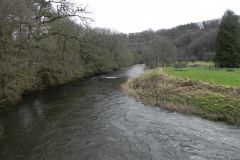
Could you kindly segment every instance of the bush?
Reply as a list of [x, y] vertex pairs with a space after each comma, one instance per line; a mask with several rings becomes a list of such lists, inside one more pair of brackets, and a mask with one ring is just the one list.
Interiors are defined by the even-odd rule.
[[40, 69], [37, 73], [37, 74], [41, 81], [41, 85], [42, 84], [45, 86], [53, 86], [59, 84], [59, 82], [56, 74], [59, 74], [59, 72], [49, 68], [44, 68]]
[[10, 74], [8, 73], [7, 68], [6, 68], [2, 66], [0, 66], [0, 88], [4, 88], [5, 84], [6, 85], [10, 78]]
[[174, 66], [175, 69], [178, 70], [183, 70], [187, 68], [187, 63], [185, 62], [178, 62], [180, 63], [175, 63]]
[[234, 68], [227, 68], [227, 72], [234, 72], [235, 71]]

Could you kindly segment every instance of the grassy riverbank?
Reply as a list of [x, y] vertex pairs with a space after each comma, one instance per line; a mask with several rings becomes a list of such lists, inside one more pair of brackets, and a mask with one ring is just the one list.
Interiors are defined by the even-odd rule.
[[[199, 72], [194, 72], [195, 68], [190, 68], [189, 71], [173, 71], [173, 68], [168, 68], [166, 69], [156, 69], [148, 71], [139, 77], [128, 81], [123, 87], [124, 91], [131, 95], [136, 97], [148, 103], [162, 107], [170, 110], [179, 112], [183, 113], [194, 114], [207, 119], [217, 121], [223, 121], [231, 124], [240, 125], [240, 88], [236, 87], [239, 81], [238, 81], [237, 77], [230, 77], [231, 80], [215, 81], [210, 76], [208, 84], [206, 75], [202, 75], [202, 80], [201, 77], [201, 72], [199, 68]], [[214, 77], [213, 72], [216, 72], [215, 76], [218, 80], [219, 76], [225, 71], [209, 71], [208, 75]], [[190, 76], [185, 75], [191, 75], [191, 73], [197, 74]], [[239, 75], [234, 72], [233, 74]]]

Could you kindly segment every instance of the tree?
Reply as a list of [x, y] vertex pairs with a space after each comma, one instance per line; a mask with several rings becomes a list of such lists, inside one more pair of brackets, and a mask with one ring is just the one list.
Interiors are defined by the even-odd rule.
[[226, 67], [231, 68], [240, 67], [240, 53], [237, 48], [238, 48], [237, 43], [237, 34], [239, 26], [239, 20], [237, 15], [233, 12], [229, 10], [227, 10], [223, 16], [220, 24], [219, 29], [216, 40], [216, 55], [214, 59], [214, 63], [215, 62], [217, 66], [222, 67]]
[[240, 26], [239, 26], [236, 33], [236, 38], [237, 36], [236, 41], [236, 48], [237, 46], [236, 50], [237, 48], [237, 53], [240, 54]]
[[[150, 53], [151, 43], [156, 37], [156, 36], [165, 37], [169, 40], [175, 45], [177, 49], [177, 53], [175, 57], [177, 61], [183, 61], [206, 60], [210, 60], [212, 61], [215, 56], [215, 49], [216, 37], [220, 22], [220, 19], [215, 19], [217, 20], [204, 21], [200, 23], [191, 23], [183, 25], [178, 26], [170, 29], [163, 29], [156, 31], [149, 30], [137, 33], [130, 33], [128, 36], [128, 45], [134, 55], [135, 63], [144, 63], [150, 67], [157, 67], [156, 56], [152, 53]], [[155, 64], [153, 63], [155, 60]]]
[[154, 55], [155, 55], [156, 65], [157, 67], [161, 67], [159, 66], [165, 67], [166, 64], [174, 60], [176, 56], [175, 57], [177, 50], [175, 46], [171, 41], [164, 37], [156, 37], [151, 43], [151, 49]]
[[[90, 28], [86, 23], [90, 21], [86, 7], [76, 5], [70, 0], [0, 0], [0, 104], [12, 104], [20, 101], [21, 96], [24, 92], [43, 88], [49, 86], [65, 83], [72, 80], [95, 74], [111, 71], [131, 64], [132, 58], [132, 54], [128, 48], [127, 43], [127, 36], [124, 34], [116, 33], [106, 29]], [[71, 18], [77, 17], [81, 19], [78, 24]]]
[[189, 53], [190, 53], [196, 57], [197, 57], [198, 60], [203, 60], [212, 61], [215, 55], [215, 46], [217, 31], [216, 29], [212, 29], [207, 32], [202, 34], [197, 38], [192, 41], [189, 45], [188, 47]]

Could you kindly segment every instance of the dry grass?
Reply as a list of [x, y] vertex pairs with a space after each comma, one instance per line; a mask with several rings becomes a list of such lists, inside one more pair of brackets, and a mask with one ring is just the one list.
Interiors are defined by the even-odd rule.
[[178, 112], [198, 115], [211, 120], [222, 121], [230, 123], [239, 125], [240, 119], [240, 99], [239, 88], [215, 86], [208, 84], [190, 80], [173, 77], [163, 73], [161, 69], [156, 69], [147, 72], [141, 76], [135, 79], [131, 80], [122, 86], [125, 93], [135, 97], [153, 105], [156, 105], [169, 110]]

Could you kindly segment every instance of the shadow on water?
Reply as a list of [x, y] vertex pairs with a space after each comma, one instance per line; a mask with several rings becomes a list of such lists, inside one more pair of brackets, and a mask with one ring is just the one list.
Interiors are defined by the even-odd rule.
[[99, 159], [106, 160], [111, 159], [118, 160], [127, 159], [131, 160], [138, 159], [151, 160], [166, 159], [221, 159], [240, 159], [240, 129], [235, 127], [219, 123], [212, 122], [193, 116], [188, 116], [160, 109], [161, 108], [147, 106], [125, 95], [121, 90], [120, 85], [128, 79], [142, 73], [144, 69], [144, 65], [135, 65], [135, 66], [104, 76], [95, 77], [84, 81], [75, 82], [70, 84], [51, 89], [26, 97], [23, 104], [15, 108], [0, 111], [0, 159], [9, 160], [40, 160], [38, 159], [57, 160]]

